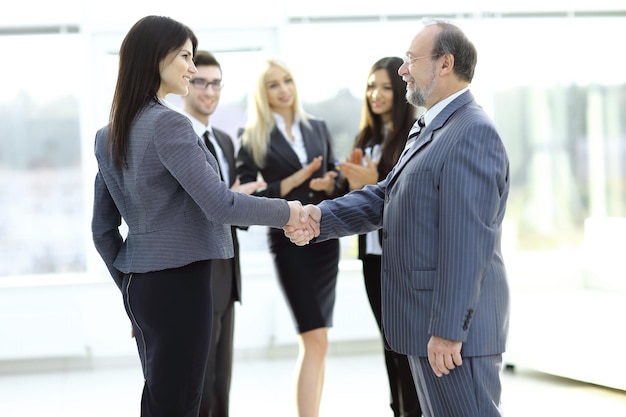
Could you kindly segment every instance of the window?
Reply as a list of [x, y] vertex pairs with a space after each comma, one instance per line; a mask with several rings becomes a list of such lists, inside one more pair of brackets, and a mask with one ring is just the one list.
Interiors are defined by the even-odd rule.
[[0, 214], [0, 276], [13, 275], [85, 271], [85, 263], [83, 179], [81, 173], [81, 152], [79, 106], [76, 91], [81, 68], [72, 68], [67, 60], [59, 58], [74, 56], [80, 44], [79, 35], [45, 35], [41, 36], [14, 36], [0, 37], [0, 49], [4, 51], [18, 50], [30, 52], [28, 56], [23, 55], [11, 65], [2, 64], [0, 76], [4, 81], [0, 103]]

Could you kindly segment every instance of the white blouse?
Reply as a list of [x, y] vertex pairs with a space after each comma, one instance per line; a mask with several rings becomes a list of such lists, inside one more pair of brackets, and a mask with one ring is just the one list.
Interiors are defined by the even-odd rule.
[[300, 119], [296, 114], [291, 130], [291, 135], [294, 139], [293, 141], [289, 140], [290, 135], [287, 134], [286, 128], [286, 124], [282, 116], [277, 113], [273, 113], [274, 117], [276, 121], [276, 125], [296, 154], [302, 166], [306, 166], [308, 159], [308, 155], [307, 155], [300, 126]]
[[[375, 230], [367, 233], [365, 237], [365, 248], [366, 254], [375, 255], [382, 255], [382, 248], [380, 242], [379, 235], [379, 231]], [[364, 157], [366, 156], [370, 158], [372, 162], [376, 162], [380, 161], [382, 154], [382, 146], [378, 144], [371, 147], [366, 147], [363, 151]], [[388, 124], [385, 124], [384, 129], [384, 133], [385, 141], [387, 138], [388, 128]], [[363, 165], [366, 166], [367, 165], [367, 161], [363, 157]]]

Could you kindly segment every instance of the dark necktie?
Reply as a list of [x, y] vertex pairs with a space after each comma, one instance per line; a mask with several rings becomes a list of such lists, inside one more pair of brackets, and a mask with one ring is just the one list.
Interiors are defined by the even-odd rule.
[[421, 132], [421, 130], [425, 127], [425, 123], [423, 115], [416, 121], [416, 122], [411, 129], [405, 146], [405, 150], [406, 150], [411, 147], [411, 146], [415, 141]]
[[203, 135], [204, 140], [207, 147], [216, 160], [218, 168], [218, 172], [220, 176], [220, 179], [223, 180], [223, 175], [222, 177], [221, 169], [217, 155], [216, 150], [213, 144], [209, 138], [209, 133], [210, 132], [206, 131]]

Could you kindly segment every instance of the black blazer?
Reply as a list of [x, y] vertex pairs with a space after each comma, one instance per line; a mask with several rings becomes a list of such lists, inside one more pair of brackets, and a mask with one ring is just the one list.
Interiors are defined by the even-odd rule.
[[[266, 165], [260, 169], [255, 163], [249, 149], [242, 146], [238, 152], [237, 165], [237, 173], [242, 183], [256, 180], [259, 172], [267, 184], [267, 188], [254, 194], [259, 196], [274, 197], [280, 197], [280, 181], [302, 168], [297, 156], [288, 141], [276, 126], [270, 133], [269, 147], [266, 156]], [[330, 133], [325, 122], [319, 119], [309, 119], [310, 127], [301, 121], [300, 125], [307, 156], [307, 163], [312, 161], [317, 156], [323, 156], [322, 166], [312, 175], [310, 179], [322, 177], [328, 171], [335, 169], [335, 158], [332, 147], [332, 142]], [[309, 188], [309, 179], [281, 198], [288, 200], [297, 200], [304, 204], [316, 204], [326, 199], [345, 194], [348, 190], [348, 184], [343, 176], [338, 176], [336, 180], [335, 189], [331, 196], [322, 191], [315, 191]]]
[[[227, 174], [228, 183], [229, 187], [232, 186], [236, 178], [236, 165], [234, 144], [232, 138], [225, 132], [219, 129], [213, 128], [213, 132], [217, 141], [220, 146], [229, 165], [229, 170]], [[239, 255], [239, 246], [236, 231], [237, 227], [231, 226], [234, 250], [233, 267], [234, 276], [233, 277], [233, 297], [235, 301], [241, 302], [241, 275]]]

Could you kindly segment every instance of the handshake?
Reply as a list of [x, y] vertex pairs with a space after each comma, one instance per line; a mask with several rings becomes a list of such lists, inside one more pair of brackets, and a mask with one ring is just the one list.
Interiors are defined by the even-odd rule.
[[311, 204], [304, 206], [298, 201], [290, 201], [288, 203], [290, 210], [290, 217], [288, 223], [283, 228], [285, 236], [289, 238], [291, 242], [299, 246], [303, 246], [307, 244], [314, 238], [320, 235], [321, 210], [316, 206]]

